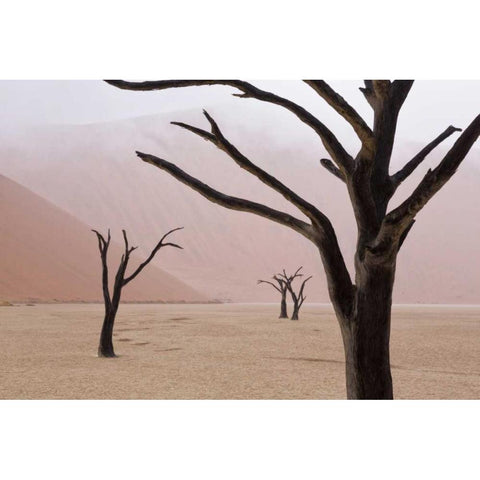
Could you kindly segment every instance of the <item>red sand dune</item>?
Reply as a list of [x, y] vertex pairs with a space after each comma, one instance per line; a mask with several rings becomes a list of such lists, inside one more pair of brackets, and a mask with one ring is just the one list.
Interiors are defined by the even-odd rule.
[[[181, 235], [184, 252], [163, 252], [159, 263], [164, 269], [210, 297], [240, 301], [275, 301], [277, 292], [265, 285], [257, 286], [256, 279], [267, 277], [283, 267], [291, 270], [302, 264], [307, 273], [315, 275], [307, 287], [307, 301], [329, 301], [325, 280], [318, 253], [313, 245], [292, 231], [250, 214], [230, 211], [212, 204], [165, 173], [140, 161], [133, 151], [139, 150], [161, 156], [175, 163], [212, 186], [227, 193], [267, 203], [271, 206], [302, 216], [279, 195], [242, 170], [213, 146], [187, 132], [169, 124], [170, 119], [205, 126], [205, 121], [199, 113], [177, 112], [165, 116], [149, 117], [99, 124], [32, 129], [22, 135], [3, 139], [0, 143], [0, 167], [4, 173], [72, 214], [85, 223], [103, 229], [110, 225], [117, 233], [122, 226], [134, 234], [139, 245], [147, 247], [166, 230], [178, 226], [186, 226]], [[396, 303], [480, 303], [480, 204], [478, 192], [480, 188], [479, 150], [472, 150], [456, 175], [420, 214], [400, 254], [394, 298]], [[356, 231], [353, 216], [344, 185], [321, 167], [318, 161], [325, 153], [318, 139], [298, 126], [301, 135], [284, 138], [286, 129], [280, 135], [271, 124], [259, 131], [252, 127], [239, 127], [241, 120], [212, 109], [225, 133], [247, 156], [318, 206], [332, 219], [348, 264], [352, 268]], [[438, 148], [398, 192], [398, 198], [405, 198], [428, 168], [436, 165], [445, 149]], [[418, 152], [424, 145], [401, 143], [396, 145], [393, 164], [398, 167]]]
[[[100, 277], [101, 269], [96, 239], [89, 227], [44, 199], [4, 176], [0, 174], [0, 268], [2, 273], [0, 279], [0, 300], [21, 301], [100, 301], [102, 297]], [[206, 301], [207, 298], [172, 276], [149, 264], [135, 280], [124, 289], [123, 299], [129, 301], [152, 301], [156, 300], [169, 301]], [[121, 246], [112, 243], [109, 251], [110, 271], [113, 275], [122, 252]], [[136, 266], [142, 259], [132, 256], [132, 265]], [[175, 236], [178, 243], [182, 244], [181, 231]], [[120, 239], [121, 232], [115, 229], [112, 234]], [[135, 235], [131, 234], [132, 242], [136, 240]], [[176, 250], [178, 256], [182, 255], [182, 251]], [[156, 254], [161, 258], [163, 250]]]

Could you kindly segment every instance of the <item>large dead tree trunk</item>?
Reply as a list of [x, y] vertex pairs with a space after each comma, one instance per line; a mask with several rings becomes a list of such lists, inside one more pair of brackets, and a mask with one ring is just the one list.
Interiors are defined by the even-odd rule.
[[156, 254], [162, 247], [169, 246], [181, 249], [179, 245], [172, 243], [164, 243], [165, 238], [173, 232], [184, 228], [180, 227], [167, 232], [161, 239], [152, 251], [148, 258], [142, 263], [138, 267], [130, 276], [126, 277], [126, 271], [131, 253], [138, 247], [129, 247], [127, 236], [125, 230], [122, 230], [125, 247], [115, 278], [112, 295], [110, 295], [107, 256], [111, 238], [109, 229], [107, 239], [96, 230], [91, 230], [96, 234], [102, 263], [102, 286], [105, 308], [105, 314], [100, 336], [98, 351], [98, 357], [112, 358], [116, 357], [113, 344], [113, 331], [115, 319], [120, 302], [122, 289], [132, 280], [149, 264]]
[[255, 99], [285, 108], [316, 132], [331, 158], [322, 159], [319, 163], [346, 185], [355, 216], [358, 234], [355, 262], [355, 284], [351, 279], [340, 250], [334, 229], [330, 221], [324, 214], [277, 179], [253, 163], [225, 138], [218, 125], [208, 113], [204, 112], [210, 127], [210, 131], [182, 123], [172, 122], [212, 143], [229, 155], [240, 167], [255, 176], [290, 202], [307, 218], [307, 222], [281, 211], [244, 199], [226, 195], [208, 186], [171, 163], [154, 155], [136, 152], [142, 160], [164, 170], [211, 201], [230, 209], [253, 213], [293, 229], [315, 244], [318, 248], [327, 279], [329, 294], [340, 326], [345, 347], [348, 398], [393, 399], [393, 392], [389, 360], [389, 348], [391, 305], [397, 253], [413, 225], [416, 215], [433, 196], [453, 175], [480, 135], [480, 114], [465, 129], [435, 169], [429, 170], [412, 194], [398, 208], [388, 211], [388, 205], [397, 188], [438, 144], [460, 129], [450, 126], [393, 175], [389, 173], [390, 162], [399, 112], [414, 82], [407, 80], [367, 80], [361, 90], [373, 110], [374, 118], [372, 127], [337, 93], [323, 80], [305, 80], [307, 84], [340, 115], [348, 122], [362, 143], [355, 157], [349, 154], [328, 127], [304, 108], [287, 99], [240, 80], [171, 80], [147, 82], [128, 82], [113, 79], [109, 83], [119, 88], [144, 91], [203, 85], [222, 85], [236, 88], [238, 97]]
[[269, 281], [259, 280], [258, 279], [257, 284], [262, 284], [262, 283], [271, 285], [274, 288], [281, 294], [280, 312], [279, 319], [288, 318], [287, 305], [286, 296], [287, 298], [287, 286], [285, 281], [278, 275], [274, 275], [272, 278], [277, 282], [278, 286]]
[[393, 387], [390, 366], [389, 349], [392, 295], [395, 265], [387, 265], [366, 265], [362, 266], [363, 271], [357, 277], [356, 292], [354, 298], [354, 309], [349, 318], [341, 318], [341, 329], [345, 352], [346, 366], [346, 375], [348, 398], [355, 399], [393, 399]]

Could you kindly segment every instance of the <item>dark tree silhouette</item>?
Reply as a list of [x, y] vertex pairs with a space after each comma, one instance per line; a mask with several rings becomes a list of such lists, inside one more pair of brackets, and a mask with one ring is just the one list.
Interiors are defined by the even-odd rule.
[[286, 213], [255, 202], [221, 193], [188, 174], [170, 162], [150, 154], [136, 152], [142, 160], [164, 170], [211, 201], [230, 209], [253, 213], [293, 229], [312, 242], [318, 248], [327, 278], [329, 295], [340, 326], [345, 351], [347, 395], [350, 399], [393, 399], [393, 390], [389, 356], [392, 292], [398, 252], [411, 229], [417, 214], [434, 195], [453, 175], [480, 134], [480, 114], [475, 118], [459, 137], [435, 169], [429, 170], [409, 197], [397, 207], [388, 212], [388, 203], [399, 186], [439, 143], [461, 129], [449, 127], [392, 176], [389, 169], [399, 113], [413, 84], [411, 80], [366, 80], [361, 90], [373, 110], [374, 116], [373, 127], [369, 126], [348, 102], [322, 80], [305, 80], [307, 84], [340, 115], [348, 122], [362, 143], [359, 151], [353, 156], [348, 153], [328, 127], [304, 108], [288, 99], [258, 88], [252, 84], [241, 80], [175, 80], [140, 82], [107, 81], [118, 88], [144, 91], [203, 85], [223, 85], [238, 89], [237, 97], [256, 99], [285, 108], [317, 133], [331, 158], [321, 160], [321, 165], [345, 183], [355, 216], [358, 233], [354, 263], [356, 276], [353, 282], [347, 269], [331, 222], [321, 211], [298, 195], [277, 179], [253, 163], [227, 140], [212, 117], [204, 112], [210, 127], [210, 131], [182, 123], [172, 122], [212, 143], [225, 152], [242, 168], [282, 195], [305, 215], [308, 222]]
[[116, 356], [114, 352], [113, 341], [113, 328], [120, 301], [122, 289], [140, 273], [151, 261], [159, 250], [165, 246], [169, 246], [182, 249], [179, 245], [172, 243], [163, 243], [166, 237], [172, 233], [183, 228], [183, 226], [169, 231], [160, 240], [145, 261], [139, 265], [131, 275], [125, 277], [127, 268], [131, 253], [138, 247], [130, 247], [125, 230], [122, 230], [125, 248], [115, 277], [112, 296], [110, 295], [108, 266], [107, 261], [107, 254], [111, 239], [110, 230], [108, 230], [107, 240], [97, 230], [92, 230], [97, 236], [102, 265], [102, 282], [105, 310], [105, 315], [101, 332], [98, 350], [98, 356], [112, 358]]
[[293, 288], [293, 283], [296, 278], [304, 276], [298, 272], [304, 267], [299, 267], [296, 272], [292, 275], [288, 276], [284, 269], [282, 274], [278, 274], [282, 278], [286, 285], [286, 287], [291, 296], [293, 303], [293, 311], [292, 315], [291, 320], [299, 320], [299, 313], [300, 309], [304, 302], [306, 298], [303, 294], [306, 282], [312, 278], [311, 276], [303, 280], [299, 290], [296, 294]]
[[271, 285], [274, 288], [281, 294], [281, 305], [279, 318], [288, 318], [286, 298], [287, 294], [287, 285], [285, 280], [278, 275], [275, 275], [271, 278], [276, 281], [278, 285], [276, 285], [272, 282], [263, 280], [258, 280], [257, 284], [262, 284], [262, 283]]

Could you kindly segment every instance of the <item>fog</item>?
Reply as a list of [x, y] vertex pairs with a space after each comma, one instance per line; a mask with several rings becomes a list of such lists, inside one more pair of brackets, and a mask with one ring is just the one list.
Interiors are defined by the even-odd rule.
[[[302, 125], [289, 113], [276, 106], [249, 99], [240, 99], [231, 95], [235, 90], [228, 87], [196, 87], [157, 92], [134, 92], [117, 89], [99, 80], [60, 80], [22, 81], [2, 80], [0, 84], [0, 128], [5, 132], [14, 131], [28, 125], [67, 124], [85, 124], [172, 112], [177, 112], [172, 120], [178, 119], [179, 111], [212, 108], [240, 124], [262, 125], [273, 130], [280, 129], [279, 139], [288, 140], [285, 135], [302, 135], [309, 128]], [[428, 81], [422, 80], [415, 83], [402, 111], [397, 133], [397, 139], [424, 142], [429, 141], [451, 124], [464, 129], [480, 110], [480, 81], [474, 80], [456, 81]], [[299, 81], [251, 81], [256, 85], [287, 97], [301, 104], [326, 123], [347, 146], [356, 142], [351, 129], [311, 88]], [[331, 85], [371, 124], [371, 109], [357, 88], [364, 83], [360, 81], [330, 81]]]

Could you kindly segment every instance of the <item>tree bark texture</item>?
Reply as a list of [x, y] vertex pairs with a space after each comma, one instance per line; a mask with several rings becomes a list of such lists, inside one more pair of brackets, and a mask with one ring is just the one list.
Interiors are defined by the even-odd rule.
[[348, 399], [393, 399], [393, 389], [390, 365], [389, 350], [393, 282], [395, 273], [395, 264], [386, 265], [363, 265], [361, 273], [357, 277], [357, 285], [354, 303], [354, 309], [350, 318], [340, 320], [346, 360], [346, 383]]

